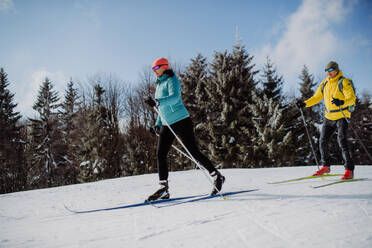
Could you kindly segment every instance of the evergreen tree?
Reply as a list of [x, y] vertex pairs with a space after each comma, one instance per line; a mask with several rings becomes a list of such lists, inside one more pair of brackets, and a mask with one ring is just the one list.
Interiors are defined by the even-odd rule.
[[104, 89], [99, 85], [94, 85], [94, 97], [93, 104], [87, 110], [87, 114], [88, 118], [87, 123], [87, 129], [85, 135], [83, 139], [84, 143], [83, 160], [79, 177], [81, 181], [93, 181], [98, 180], [103, 178], [102, 174], [104, 170], [107, 165], [107, 161], [103, 158], [103, 140], [106, 135], [104, 127], [104, 122], [103, 117], [105, 110], [103, 104], [103, 99]]
[[120, 147], [121, 141], [121, 136], [119, 130], [119, 126], [117, 112], [115, 112], [115, 106], [111, 105], [111, 109], [108, 106], [106, 91], [101, 85], [98, 84], [94, 86], [94, 95], [93, 104], [87, 110], [87, 114], [88, 118], [87, 123], [86, 133], [83, 139], [84, 146], [83, 155], [83, 160], [79, 177], [81, 181], [87, 181], [98, 180], [106, 178], [112, 178], [116, 176], [120, 176], [121, 171], [120, 168], [121, 156], [122, 152]]
[[200, 106], [199, 102], [204, 101], [208, 101], [204, 88], [207, 77], [207, 67], [206, 58], [199, 54], [193, 59], [192, 58], [188, 67], [187, 65], [186, 71], [180, 75], [180, 80], [182, 84], [183, 101], [187, 108], [194, 122], [198, 123], [202, 122], [205, 117], [206, 110]]
[[290, 145], [292, 144], [293, 134], [292, 132], [286, 129], [286, 117], [284, 113], [285, 109], [281, 108], [281, 102], [276, 101], [272, 98], [268, 98], [265, 93], [259, 94], [258, 92], [254, 92], [253, 98], [255, 103], [249, 105], [250, 109], [255, 116], [252, 118], [257, 135], [252, 136], [252, 146], [254, 150], [253, 157], [256, 162], [256, 166], [262, 167], [269, 166], [280, 166], [287, 165], [287, 157], [291, 152]]
[[77, 177], [79, 170], [80, 159], [79, 158], [81, 138], [82, 136], [82, 129], [80, 129], [78, 116], [79, 112], [79, 98], [78, 94], [77, 89], [74, 88], [74, 84], [71, 78], [67, 86], [67, 90], [65, 92], [65, 96], [64, 101], [61, 105], [61, 109], [60, 113], [61, 121], [62, 125], [63, 141], [66, 151], [66, 158], [65, 168], [63, 168], [63, 172], [65, 180], [65, 184], [77, 183]]
[[58, 177], [57, 168], [65, 163], [65, 151], [62, 140], [63, 135], [60, 129], [60, 124], [57, 110], [59, 106], [58, 102], [59, 100], [58, 93], [53, 90], [52, 82], [47, 77], [40, 87], [36, 101], [33, 106], [33, 109], [39, 113], [39, 119], [30, 119], [31, 133], [32, 138], [29, 153], [31, 153], [31, 170], [29, 176], [30, 185], [33, 187], [49, 187], [63, 184]]
[[273, 101], [280, 102], [282, 97], [283, 77], [277, 75], [276, 70], [273, 63], [272, 63], [268, 57], [267, 56], [267, 60], [263, 70], [262, 80], [263, 92], [267, 97], [269, 99], [273, 99]]
[[154, 158], [156, 157], [154, 144], [156, 144], [153, 137], [151, 137], [148, 131], [142, 126], [134, 126], [133, 123], [130, 123], [126, 133], [125, 132], [124, 138], [125, 150], [123, 170], [123, 175], [128, 176], [132, 175], [136, 175], [148, 173], [153, 173], [157, 172], [156, 166]]
[[[302, 165], [317, 164], [312, 151], [310, 141], [309, 141], [300, 111], [293, 106], [293, 111], [298, 114], [295, 117], [297, 124], [293, 130], [297, 138], [294, 149], [297, 159], [296, 164]], [[317, 157], [319, 162], [320, 155], [317, 151], [318, 151], [320, 132], [317, 126], [320, 126], [321, 120], [320, 106], [318, 105], [309, 108], [304, 108], [303, 111], [304, 116], [309, 133], [312, 138], [311, 142], [312, 142]], [[309, 72], [308, 68], [304, 65], [299, 78], [301, 80], [300, 85], [300, 92], [301, 94], [300, 99], [304, 101], [308, 99], [314, 95], [316, 83], [314, 81], [314, 77]]]
[[[207, 115], [208, 109], [206, 109], [199, 103], [209, 101], [205, 88], [206, 81], [208, 76], [207, 65], [207, 59], [200, 54], [197, 54], [197, 56], [191, 60], [184, 73], [180, 73], [180, 79], [182, 86], [182, 96], [184, 104], [189, 112], [195, 126], [194, 130], [196, 138], [199, 143], [199, 149], [204, 153], [208, 153], [208, 133], [198, 128], [198, 125], [203, 123]], [[193, 162], [171, 149], [169, 156], [176, 158], [171, 162], [175, 161], [174, 168], [192, 168], [196, 166]], [[178, 141], [173, 144], [180, 148]]]
[[[317, 83], [314, 81], [314, 77], [309, 71], [305, 64], [304, 66], [299, 77], [300, 81], [301, 79], [300, 86], [300, 91], [301, 95], [300, 97], [303, 101], [308, 99], [314, 95]], [[320, 124], [321, 122], [322, 116], [322, 112], [321, 105], [320, 104], [313, 106], [310, 108], [306, 108], [304, 111], [304, 116], [305, 114], [306, 119], [312, 119], [313, 123]]]
[[253, 103], [249, 105], [251, 110], [254, 115], [252, 119], [256, 130], [256, 135], [252, 137], [254, 152], [253, 156], [260, 167], [265, 166], [278, 166], [291, 165], [295, 159], [293, 155], [292, 147], [294, 143], [294, 138], [293, 131], [294, 127], [293, 112], [293, 107], [285, 104], [285, 98], [281, 95], [283, 82], [282, 76], [278, 76], [273, 64], [268, 58], [264, 67], [261, 81], [262, 85], [262, 92], [255, 91], [253, 98], [254, 99]]
[[[352, 112], [351, 122], [349, 125], [348, 134], [350, 150], [352, 153], [352, 158], [355, 164], [365, 164], [369, 165], [372, 163], [371, 159], [372, 153], [372, 99], [371, 95], [365, 92], [363, 93], [361, 98], [357, 98], [356, 106], [355, 111]], [[364, 150], [367, 149], [368, 153]]]
[[250, 56], [242, 46], [234, 46], [231, 55], [226, 52], [222, 53], [215, 53], [213, 61], [210, 66], [210, 76], [206, 82], [205, 90], [208, 96], [207, 100], [201, 103], [202, 107], [207, 110], [207, 116], [206, 120], [200, 127], [208, 132], [209, 136], [209, 150], [214, 161], [223, 162], [222, 166], [237, 167], [241, 166], [240, 163], [244, 163], [245, 166], [253, 165], [254, 161], [250, 160], [251, 146], [250, 137], [252, 134], [252, 128], [251, 115], [248, 106], [252, 101], [252, 92], [256, 90], [256, 83], [253, 76], [258, 72], [253, 70], [254, 65], [252, 63], [253, 56]]
[[3, 68], [0, 68], [0, 193], [7, 193], [22, 190], [26, 187], [26, 166], [23, 151], [23, 144], [21, 138], [21, 134], [19, 122], [21, 116], [19, 112], [15, 112], [15, 108], [18, 104], [13, 103], [14, 94], [11, 94], [7, 88], [9, 84], [6, 73]]

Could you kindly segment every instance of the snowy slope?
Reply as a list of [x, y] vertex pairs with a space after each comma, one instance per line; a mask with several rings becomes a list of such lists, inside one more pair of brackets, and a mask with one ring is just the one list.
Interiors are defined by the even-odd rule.
[[[372, 247], [372, 180], [345, 183], [317, 189], [310, 187], [327, 182], [337, 180], [338, 178], [315, 179], [306, 181], [274, 185], [269, 182], [310, 175], [317, 167], [294, 167], [290, 168], [255, 169], [229, 169], [221, 170], [227, 179], [224, 188], [224, 192], [253, 191], [231, 195], [225, 200], [218, 198], [196, 201], [189, 199], [164, 203], [154, 206], [144, 206], [81, 214], [73, 214], [65, 209], [64, 204], [73, 209], [81, 210], [117, 207], [142, 202], [148, 194], [156, 189], [157, 175], [151, 174], [55, 188], [0, 195], [0, 247], [231, 247], [318, 247], [337, 248], [344, 247], [363, 248]], [[201, 171], [187, 171], [170, 173], [170, 192], [172, 197], [179, 197], [197, 195], [208, 193], [211, 188]], [[366, 177], [372, 179], [372, 166], [357, 166], [356, 177]], [[334, 173], [344, 173], [343, 166], [332, 167]]]

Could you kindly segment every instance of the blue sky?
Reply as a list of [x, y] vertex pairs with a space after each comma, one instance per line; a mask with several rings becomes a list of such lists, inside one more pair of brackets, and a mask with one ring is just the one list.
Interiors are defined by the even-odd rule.
[[330, 0], [242, 1], [234, 0], [230, 1], [214, 0], [165, 1], [65, 0], [61, 1], [53, 0], [0, 0], [0, 66], [7, 72], [19, 111], [28, 117], [34, 113], [31, 107], [35, 100], [39, 86], [47, 75], [60, 93], [61, 98], [69, 78], [78, 81], [84, 81], [89, 76], [99, 73], [112, 73], [124, 81], [136, 83], [143, 68], [151, 66], [152, 61], [159, 57], [166, 57], [182, 65], [187, 65], [190, 59], [201, 53], [211, 61], [214, 51], [230, 50], [236, 41], [236, 27], [238, 26], [240, 41], [254, 57], [255, 69], [261, 69], [267, 55], [276, 64], [279, 74], [284, 76], [285, 90], [291, 94], [298, 94], [298, 76], [305, 63], [318, 82], [324, 77], [324, 66], [331, 60], [337, 61], [346, 76], [352, 78], [359, 92], [366, 90], [372, 92], [372, 0]]

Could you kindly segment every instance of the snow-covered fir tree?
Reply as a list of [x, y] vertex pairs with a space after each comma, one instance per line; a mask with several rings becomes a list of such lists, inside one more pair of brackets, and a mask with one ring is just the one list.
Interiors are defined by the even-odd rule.
[[[142, 126], [134, 126], [130, 123], [128, 129], [124, 136], [125, 152], [123, 159], [123, 175], [127, 176], [130, 175], [137, 175], [147, 173], [150, 171], [152, 172], [156, 172], [156, 167], [154, 163], [155, 159], [155, 147], [156, 142], [150, 137], [148, 131]], [[151, 140], [153, 142], [148, 142]]]
[[92, 181], [107, 178], [112, 178], [116, 176], [120, 176], [120, 164], [121, 160], [120, 143], [121, 137], [119, 127], [117, 112], [115, 112], [115, 106], [112, 105], [108, 106], [110, 102], [105, 89], [99, 84], [94, 85], [94, 99], [90, 106], [86, 108], [84, 116], [86, 116], [87, 120], [86, 130], [83, 139], [82, 153], [83, 155], [81, 159], [79, 181]]
[[269, 166], [280, 166], [284, 165], [285, 157], [284, 155], [288, 152], [293, 136], [292, 132], [286, 130], [286, 126], [284, 113], [284, 109], [282, 108], [280, 103], [271, 98], [270, 99], [264, 94], [261, 95], [255, 92], [253, 98], [255, 103], [249, 105], [251, 110], [254, 115], [253, 119], [256, 135], [252, 136], [252, 146], [254, 150], [253, 156], [255, 161], [257, 162], [256, 166], [262, 167]]
[[107, 165], [107, 161], [104, 159], [103, 152], [104, 146], [103, 142], [107, 134], [104, 129], [105, 125], [103, 119], [105, 112], [103, 104], [103, 99], [104, 89], [99, 85], [94, 85], [94, 98], [92, 104], [85, 109], [87, 118], [86, 123], [86, 130], [85, 134], [83, 138], [83, 157], [80, 170], [79, 181], [93, 181], [97, 180], [102, 179], [102, 174], [104, 170]]
[[21, 139], [21, 126], [18, 124], [21, 117], [20, 113], [15, 111], [16, 104], [14, 102], [14, 95], [7, 88], [10, 84], [8, 81], [7, 75], [2, 67], [0, 69], [0, 193], [7, 193], [25, 189], [26, 183], [26, 165], [24, 159], [23, 146], [23, 142]]
[[33, 109], [37, 111], [39, 115], [37, 119], [30, 119], [31, 137], [31, 144], [28, 153], [31, 157], [31, 167], [29, 175], [29, 184], [33, 187], [47, 187], [63, 184], [58, 179], [58, 167], [63, 166], [66, 161], [65, 153], [66, 151], [65, 147], [62, 141], [63, 135], [61, 131], [59, 117], [58, 118], [59, 98], [57, 92], [54, 91], [52, 82], [47, 78], [45, 78], [44, 82], [41, 84], [36, 101], [33, 106]]
[[63, 141], [66, 148], [66, 161], [64, 171], [65, 169], [65, 183], [68, 184], [77, 182], [77, 176], [79, 172], [80, 157], [79, 157], [82, 134], [82, 131], [79, 126], [79, 117], [80, 109], [79, 96], [77, 91], [74, 87], [74, 83], [71, 78], [67, 85], [67, 89], [65, 92], [64, 101], [61, 105], [60, 117], [61, 121], [61, 128], [63, 135]]
[[278, 75], [273, 63], [268, 58], [264, 67], [261, 81], [262, 85], [262, 91], [253, 91], [253, 102], [249, 106], [254, 116], [252, 119], [253, 121], [256, 133], [252, 137], [252, 146], [254, 150], [253, 157], [260, 167], [267, 166], [281, 166], [289, 164], [293, 153], [292, 149], [293, 139], [293, 133], [291, 129], [291, 119], [292, 111], [287, 111], [289, 110], [288, 106], [284, 104], [284, 100], [281, 94], [282, 90], [283, 81], [282, 77]]
[[263, 93], [268, 97], [266, 98], [272, 99], [277, 102], [280, 102], [282, 97], [283, 78], [282, 76], [278, 76], [276, 72], [276, 68], [274, 68], [274, 65], [269, 58], [270, 57], [266, 57], [266, 62], [263, 69], [262, 81]]
[[[296, 164], [302, 165], [315, 164], [317, 160], [319, 161], [320, 155], [318, 151], [320, 132], [319, 128], [321, 124], [321, 115], [320, 110], [321, 106], [320, 104], [307, 108], [303, 108], [303, 113], [314, 150], [316, 153], [317, 159], [316, 160], [312, 151], [311, 144], [306, 132], [305, 125], [299, 110], [295, 108], [292, 109], [297, 113], [296, 119], [298, 124], [296, 126], [293, 130], [297, 138], [296, 143]], [[308, 99], [314, 95], [316, 83], [314, 81], [314, 77], [309, 71], [305, 64], [299, 76], [300, 82], [300, 92], [301, 94], [300, 99], [303, 101]]]
[[[199, 103], [208, 101], [209, 99], [205, 90], [205, 86], [208, 74], [207, 67], [208, 66], [206, 57], [204, 57], [200, 54], [197, 54], [195, 58], [192, 58], [189, 64], [186, 68], [184, 72], [180, 74], [180, 80], [182, 87], [182, 98], [185, 105], [189, 113], [196, 128], [194, 128], [195, 134], [200, 147], [199, 148], [203, 153], [207, 153], [208, 147], [208, 136], [207, 132], [200, 132], [203, 130], [197, 128], [199, 124], [204, 123], [208, 110], [203, 107], [204, 106]], [[191, 161], [180, 154], [172, 150], [170, 156], [174, 157], [180, 168], [192, 168], [195, 166]]]
[[187, 108], [194, 122], [197, 123], [201, 122], [205, 117], [206, 110], [201, 107], [199, 103], [201, 101], [206, 101], [206, 93], [204, 89], [207, 76], [207, 66], [206, 58], [201, 55], [202, 54], [197, 54], [197, 56], [191, 60], [184, 73], [180, 74], [180, 80], [182, 84], [182, 97], [183, 101]]
[[250, 138], [252, 131], [251, 113], [248, 106], [252, 101], [252, 93], [256, 88], [256, 83], [253, 76], [258, 72], [253, 70], [254, 66], [252, 62], [253, 57], [248, 54], [243, 46], [238, 45], [233, 47], [231, 55], [226, 51], [222, 53], [216, 52], [213, 60], [210, 66], [209, 72], [210, 76], [206, 82], [205, 90], [208, 96], [205, 102], [201, 102], [203, 108], [208, 109], [206, 121], [198, 127], [208, 131], [209, 137], [209, 150], [212, 156], [212, 160], [219, 162], [223, 162], [223, 166], [229, 167], [250, 166], [255, 163], [251, 159], [251, 142]]
[[371, 95], [365, 92], [362, 96], [357, 98], [356, 107], [352, 114], [351, 118], [351, 122], [349, 125], [348, 133], [350, 150], [352, 153], [352, 158], [355, 164], [372, 164], [372, 99]]

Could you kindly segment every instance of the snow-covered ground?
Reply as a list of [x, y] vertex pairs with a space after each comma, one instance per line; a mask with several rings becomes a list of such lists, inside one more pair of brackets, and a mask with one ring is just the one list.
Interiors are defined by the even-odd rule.
[[[356, 177], [368, 177], [366, 181], [351, 182], [315, 189], [310, 187], [339, 179], [339, 177], [311, 180], [275, 185], [269, 182], [310, 175], [317, 167], [301, 167], [260, 169], [226, 169], [221, 171], [227, 178], [223, 191], [232, 193], [226, 201], [219, 197], [205, 200], [196, 200], [192, 198], [152, 205], [117, 209], [81, 214], [74, 214], [65, 209], [64, 204], [72, 209], [83, 210], [120, 207], [141, 202], [157, 188], [157, 174], [136, 176], [70, 186], [0, 195], [0, 247], [163, 247], [260, 247], [303, 247], [352, 248], [372, 247], [372, 166], [356, 166]], [[210, 192], [211, 187], [205, 177], [199, 170], [170, 173], [170, 192], [172, 197], [194, 196]], [[332, 173], [344, 173], [343, 167], [337, 166], [332, 168]]]

